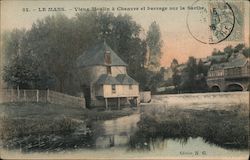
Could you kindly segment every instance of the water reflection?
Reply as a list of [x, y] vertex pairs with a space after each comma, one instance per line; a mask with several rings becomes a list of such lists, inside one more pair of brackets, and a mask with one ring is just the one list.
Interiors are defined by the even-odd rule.
[[137, 127], [137, 123], [140, 119], [140, 115], [133, 115], [114, 120], [106, 121], [98, 125], [100, 130], [102, 127], [103, 131], [98, 133], [98, 136], [96, 135], [95, 147], [98, 151], [103, 150], [110, 152], [106, 149], [119, 150], [116, 152], [122, 152], [124, 153], [129, 152], [130, 155], [141, 156], [141, 153], [145, 154], [145, 156], [186, 156], [234, 156], [244, 156], [248, 155], [248, 150], [238, 150], [228, 149], [222, 148], [216, 145], [207, 143], [201, 137], [193, 138], [189, 137], [185, 138], [157, 138], [149, 138], [145, 136], [145, 134], [141, 133]]
[[134, 114], [134, 115], [122, 117], [114, 120], [110, 120], [93, 124], [94, 136], [96, 140], [95, 145], [96, 148], [104, 148], [118, 146], [124, 146], [128, 144], [131, 136], [138, 130], [137, 126], [137, 122], [138, 122], [140, 118], [140, 114]]
[[128, 144], [129, 140], [129, 136], [127, 135], [111, 135], [113, 136], [109, 135], [111, 136], [101, 136], [96, 139], [96, 148], [105, 148], [112, 147], [116, 146], [114, 147], [126, 146]]
[[[249, 154], [248, 150], [235, 150], [222, 148], [218, 146], [205, 142], [201, 137], [180, 139], [180, 138], [173, 139], [173, 138], [168, 139], [162, 138], [149, 138], [145, 137], [145, 134], [138, 132], [137, 124], [140, 119], [140, 114], [129, 116], [107, 121], [95, 123], [87, 126], [89, 128], [94, 131], [93, 137], [92, 138], [94, 142], [92, 148], [76, 148], [72, 150], [67, 150], [56, 152], [47, 153], [45, 152], [36, 152], [24, 153], [19, 151], [7, 150], [1, 150], [1, 154], [3, 155], [2, 159], [15, 159], [19, 158], [24, 159], [30, 159], [38, 157], [42, 159], [57, 159], [61, 157], [63, 159], [69, 159], [74, 158], [78, 159], [83, 157], [92, 159], [103, 158], [111, 159], [114, 158], [136, 158], [141, 159], [149, 158], [184, 157], [193, 157], [197, 156], [202, 157], [242, 157], [246, 158]], [[131, 143], [133, 143], [137, 147], [132, 147]]]

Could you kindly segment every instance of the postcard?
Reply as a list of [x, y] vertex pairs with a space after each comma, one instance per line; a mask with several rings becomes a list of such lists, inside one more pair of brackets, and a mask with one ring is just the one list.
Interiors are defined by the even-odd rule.
[[249, 156], [249, 94], [250, 84], [249, 11], [250, 7], [249, 0], [91, 0], [1, 0], [0, 85], [0, 159], [7, 159], [167, 159], [197, 159], [222, 160], [235, 159], [246, 160]]

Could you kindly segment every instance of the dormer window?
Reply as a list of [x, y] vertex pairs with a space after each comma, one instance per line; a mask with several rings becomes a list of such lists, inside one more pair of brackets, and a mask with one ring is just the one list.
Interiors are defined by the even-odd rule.
[[104, 55], [104, 59], [105, 63], [106, 64], [110, 65], [111, 63], [111, 58], [110, 51], [106, 50]]

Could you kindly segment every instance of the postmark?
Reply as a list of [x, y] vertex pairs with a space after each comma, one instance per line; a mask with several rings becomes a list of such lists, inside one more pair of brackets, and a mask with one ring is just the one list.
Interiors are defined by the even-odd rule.
[[193, 38], [202, 43], [207, 44], [215, 44], [219, 43], [223, 41], [238, 41], [242, 40], [243, 34], [243, 23], [242, 16], [241, 9], [239, 3], [229, 3], [225, 1], [209, 0], [204, 3], [204, 1], [196, 0], [191, 7], [202, 6], [203, 10], [189, 10], [187, 16], [187, 27], [190, 34]]

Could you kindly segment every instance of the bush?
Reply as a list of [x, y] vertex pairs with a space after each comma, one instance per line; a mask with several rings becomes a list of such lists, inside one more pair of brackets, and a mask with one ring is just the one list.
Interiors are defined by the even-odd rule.
[[29, 136], [33, 136], [48, 135], [55, 134], [59, 136], [65, 136], [70, 134], [74, 132], [79, 124], [69, 118], [62, 117], [57, 119], [51, 120], [47, 119], [34, 119], [16, 118], [2, 117], [0, 120], [1, 128], [0, 133], [0, 137], [1, 139], [4, 143], [17, 138], [21, 139], [26, 137]]
[[[248, 148], [248, 132], [249, 128], [248, 124], [248, 111], [245, 111], [243, 106], [234, 106], [230, 111], [222, 110], [202, 110], [174, 109], [169, 109], [164, 112], [155, 110], [147, 110], [147, 113], [142, 113], [141, 119], [138, 123], [139, 131], [134, 135], [136, 136], [130, 139], [134, 142], [129, 143], [134, 146], [141, 146], [136, 144], [136, 139], [138, 139], [138, 143], [141, 144], [141, 141], [147, 142], [151, 139], [164, 138], [175, 138], [186, 139], [190, 137], [202, 137], [206, 142], [213, 143], [226, 148]], [[145, 138], [135, 138], [139, 133]]]

